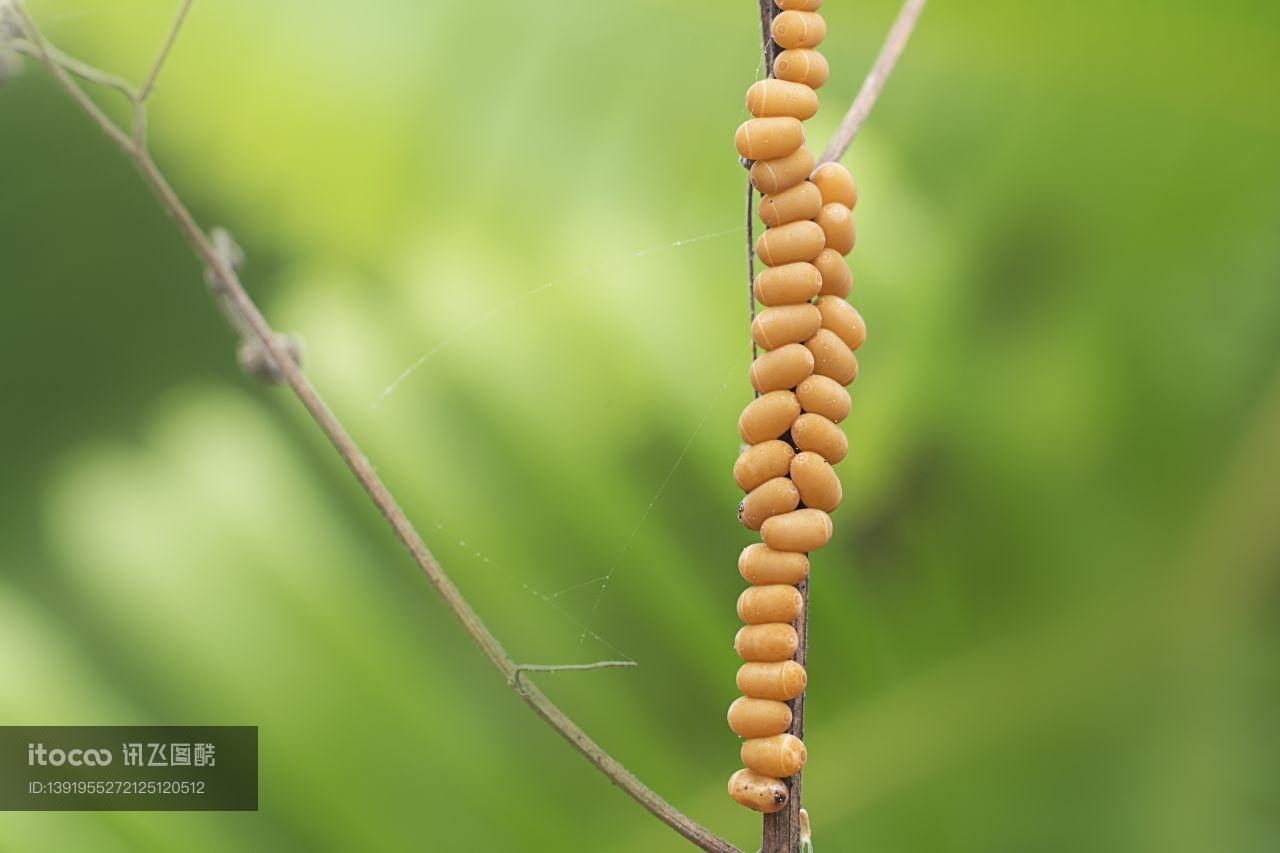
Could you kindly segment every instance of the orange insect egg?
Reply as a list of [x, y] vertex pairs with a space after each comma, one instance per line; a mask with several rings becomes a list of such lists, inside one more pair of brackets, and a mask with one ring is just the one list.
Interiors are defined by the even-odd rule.
[[749, 112], [756, 117], [792, 117], [802, 121], [813, 117], [818, 110], [819, 104], [817, 96], [813, 89], [802, 84], [778, 79], [765, 79], [754, 84], [747, 90], [746, 103]]
[[811, 220], [818, 216], [822, 209], [822, 195], [816, 186], [809, 181], [803, 181], [788, 189], [775, 195], [766, 195], [761, 198], [759, 206], [759, 217], [769, 228], [801, 220]]
[[793, 458], [790, 470], [790, 478], [798, 490], [801, 501], [808, 507], [830, 513], [838, 507], [842, 498], [842, 488], [840, 480], [833, 468], [822, 456], [809, 450], [798, 454]]
[[764, 776], [748, 769], [742, 769], [732, 775], [728, 784], [728, 791], [732, 798], [741, 805], [762, 813], [774, 813], [785, 807], [789, 798], [789, 791], [786, 784], [777, 778]]
[[734, 641], [735, 652], [746, 662], [780, 662], [792, 658], [798, 648], [799, 640], [796, 631], [790, 624], [780, 623], [745, 625], [739, 630]]
[[741, 124], [735, 134], [735, 145], [740, 155], [751, 160], [766, 160], [784, 157], [796, 151], [804, 142], [804, 131], [802, 123], [794, 117], [769, 117], [767, 118], [752, 118]]
[[761, 261], [769, 267], [796, 262], [812, 261], [825, 248], [826, 236], [820, 225], [811, 221], [798, 221], [765, 230], [756, 240], [755, 250]]
[[812, 354], [806, 347], [798, 343], [785, 345], [761, 355], [752, 363], [749, 373], [750, 382], [758, 392], [765, 393], [772, 391], [794, 388], [804, 379], [812, 374], [814, 369], [814, 362]]
[[856, 237], [854, 220], [850, 208], [838, 203], [830, 203], [823, 206], [815, 221], [823, 230], [825, 237], [825, 246], [843, 255], [847, 255], [855, 245]]
[[[819, 509], [805, 508], [772, 517], [766, 520], [761, 528], [762, 539], [767, 546], [775, 550], [801, 552], [807, 553], [823, 547], [830, 539], [833, 532], [833, 525], [827, 513]], [[780, 658], [743, 658], [749, 660], [781, 660], [790, 655]]]
[[771, 550], [762, 543], [753, 543], [741, 552], [738, 562], [739, 572], [745, 580], [752, 584], [783, 584], [794, 585], [805, 579], [809, 572], [809, 562], [806, 554]]
[[798, 262], [763, 269], [757, 276], [753, 284], [754, 297], [765, 306], [795, 304], [808, 301], [818, 294], [822, 286], [822, 278], [816, 267], [807, 262]]
[[822, 328], [804, 344], [813, 354], [815, 364], [814, 372], [831, 378], [843, 385], [847, 385], [853, 382], [857, 375], [858, 368], [857, 359], [852, 351], [839, 336], [829, 329]]
[[824, 204], [836, 203], [842, 204], [851, 209], [855, 207], [858, 196], [855, 182], [849, 171], [842, 165], [836, 162], [827, 162], [817, 167], [810, 177], [810, 181], [815, 184], [820, 191]]
[[743, 440], [749, 444], [755, 444], [777, 438], [784, 434], [800, 414], [800, 406], [794, 394], [790, 391], [776, 391], [764, 394], [749, 403], [739, 418], [739, 433]]
[[806, 669], [794, 661], [788, 660], [782, 662], [770, 663], [748, 662], [739, 668], [736, 679], [737, 688], [747, 697], [786, 701], [796, 698], [804, 691], [807, 681]]
[[814, 157], [806, 146], [801, 146], [789, 155], [769, 160], [757, 160], [750, 168], [750, 179], [754, 188], [763, 194], [778, 194], [806, 180], [814, 165]]
[[824, 39], [827, 31], [826, 23], [820, 14], [810, 11], [787, 10], [774, 17], [771, 26], [771, 34], [774, 41], [783, 49], [814, 48]]
[[857, 350], [866, 341], [866, 328], [864, 320], [858, 311], [844, 299], [833, 296], [821, 296], [814, 303], [822, 315], [822, 327], [833, 332], [852, 350]]
[[826, 248], [811, 262], [819, 271], [822, 277], [821, 294], [842, 297], [847, 297], [852, 290], [853, 280], [851, 270], [842, 256], [833, 249]]
[[766, 737], [786, 732], [792, 721], [792, 711], [784, 702], [766, 699], [758, 699], [741, 696], [730, 705], [727, 714], [727, 720], [730, 728], [741, 737], [748, 738]]
[[763, 349], [772, 350], [789, 344], [807, 341], [821, 329], [821, 316], [816, 307], [807, 302], [793, 305], [783, 305], [768, 308], [758, 314], [752, 324], [751, 330], [754, 341]]
[[780, 9], [785, 10], [816, 11], [822, 4], [822, 0], [776, 0], [776, 4]]
[[796, 447], [803, 451], [811, 451], [817, 453], [833, 465], [841, 461], [847, 453], [848, 447], [847, 438], [843, 432], [835, 423], [819, 414], [806, 413], [796, 417], [791, 427], [791, 435]]
[[739, 518], [748, 529], [759, 530], [764, 521], [770, 517], [795, 510], [799, 503], [799, 490], [789, 477], [779, 477], [767, 481], [746, 495], [739, 507]]
[[837, 382], [829, 377], [814, 374], [802, 381], [795, 391], [803, 411], [820, 415], [837, 424], [847, 417], [851, 409], [851, 398], [848, 391]]
[[750, 624], [794, 622], [803, 607], [803, 596], [794, 586], [781, 584], [772, 584], [749, 587], [741, 593], [737, 603], [737, 613], [743, 622]]
[[739, 487], [748, 493], [770, 479], [787, 476], [790, 466], [790, 462], [795, 452], [791, 445], [783, 441], [774, 439], [757, 444], [747, 448], [741, 453], [734, 466], [734, 478]]
[[788, 733], [784, 733], [765, 738], [750, 739], [744, 742], [741, 748], [741, 758], [747, 768], [763, 775], [786, 777], [799, 772], [807, 761], [807, 750], [800, 739]]
[[827, 81], [829, 74], [829, 65], [824, 56], [818, 51], [809, 49], [791, 49], [780, 52], [775, 59], [774, 72], [776, 77], [790, 82], [800, 83], [814, 89], [818, 89]]

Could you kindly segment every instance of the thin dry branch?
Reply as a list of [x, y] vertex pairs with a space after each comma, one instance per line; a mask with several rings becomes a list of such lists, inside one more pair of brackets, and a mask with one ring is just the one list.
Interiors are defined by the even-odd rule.
[[518, 682], [524, 672], [533, 672], [552, 673], [570, 671], [586, 671], [610, 668], [628, 668], [637, 666], [636, 661], [624, 660], [606, 660], [589, 663], [577, 664], [517, 664], [514, 679]]
[[925, 7], [927, 0], [906, 0], [897, 17], [867, 77], [829, 143], [818, 160], [816, 165], [839, 160], [847, 150], [869, 114], [906, 46]]
[[[330, 442], [393, 531], [467, 633], [520, 698], [597, 769], [651, 813], [701, 849], [718, 853], [742, 853], [736, 848], [672, 807], [596, 743], [536, 686], [518, 677], [520, 669], [442, 568], [348, 432], [292, 358], [281, 336], [275, 333], [242, 284], [225, 253], [205, 233], [155, 163], [144, 141], [130, 136], [114, 124], [75, 81], [18, 0], [12, 5], [19, 27], [62, 89], [129, 158], [168, 214], [172, 216], [199, 259], [264, 350], [269, 354], [285, 381]], [[142, 98], [134, 98], [136, 113], [146, 109]]]
[[[137, 100], [137, 92], [134, 87], [122, 78], [77, 60], [46, 44], [44, 46], [50, 57], [70, 73], [84, 80], [106, 88], [114, 89], [124, 96], [131, 104]], [[38, 61], [44, 61], [44, 55], [36, 45], [26, 41], [11, 41], [4, 46]]]
[[177, 39], [179, 33], [193, 4], [194, 0], [182, 0], [180, 7], [144, 81], [138, 92], [138, 101], [145, 101], [154, 89], [164, 65]]

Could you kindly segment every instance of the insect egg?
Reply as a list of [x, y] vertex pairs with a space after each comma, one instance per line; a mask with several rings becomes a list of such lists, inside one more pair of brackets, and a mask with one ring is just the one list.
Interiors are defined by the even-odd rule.
[[740, 505], [739, 515], [742, 522], [748, 529], [759, 530], [764, 521], [773, 516], [792, 511], [798, 506], [800, 498], [797, 486], [789, 477], [783, 476], [769, 480], [746, 495]]
[[833, 332], [852, 350], [857, 350], [866, 341], [866, 326], [859, 312], [846, 300], [833, 296], [820, 296], [814, 303], [822, 316], [822, 327]]
[[795, 117], [784, 116], [782, 117], [752, 118], [743, 123], [738, 129], [735, 135], [735, 144], [740, 155], [750, 160], [766, 160], [784, 157], [793, 153], [804, 143], [804, 135], [803, 124]]
[[842, 498], [842, 489], [839, 477], [829, 463], [818, 454], [810, 451], [804, 451], [793, 457], [790, 470], [790, 478], [798, 490], [801, 501], [807, 506], [830, 513], [837, 508]]
[[791, 445], [783, 441], [774, 439], [751, 446], [742, 451], [734, 466], [734, 478], [739, 487], [748, 492], [753, 490], [765, 482], [776, 477], [785, 477], [789, 472], [791, 460], [795, 453]]
[[818, 294], [822, 287], [821, 275], [813, 264], [806, 262], [797, 262], [763, 269], [757, 276], [753, 284], [754, 297], [760, 302], [767, 306], [794, 304], [808, 301]]
[[798, 343], [792, 343], [764, 353], [755, 360], [751, 366], [749, 376], [751, 383], [756, 390], [762, 393], [793, 388], [814, 372], [814, 359], [810, 350]]
[[853, 282], [851, 270], [842, 256], [833, 249], [826, 248], [811, 262], [819, 271], [822, 278], [821, 294], [842, 297], [847, 297], [852, 290]]
[[796, 631], [789, 623], [767, 623], [765, 624], [744, 625], [737, 633], [734, 643], [735, 651], [745, 662], [781, 662], [791, 659], [798, 647], [799, 640]]
[[847, 439], [844, 433], [835, 423], [819, 414], [805, 413], [794, 419], [791, 428], [791, 436], [798, 450], [815, 452], [834, 465], [841, 461], [847, 453], [848, 447]]
[[803, 145], [789, 155], [767, 160], [757, 160], [750, 169], [750, 179], [753, 187], [761, 193], [770, 194], [780, 193], [806, 180], [814, 165], [814, 157], [807, 147]]
[[[827, 513], [821, 510], [812, 508], [805, 508], [769, 518], [762, 525], [761, 532], [764, 543], [772, 549], [807, 553], [820, 549], [830, 540], [833, 530], [832, 523]], [[769, 658], [743, 658], [749, 660], [764, 660]], [[771, 658], [775, 660], [780, 660], [785, 658]]]
[[809, 11], [788, 10], [782, 12], [774, 18], [771, 27], [771, 33], [774, 41], [783, 49], [814, 48], [825, 38], [827, 27], [824, 19], [818, 13]]
[[759, 216], [766, 226], [773, 227], [795, 221], [813, 219], [819, 215], [822, 209], [822, 195], [816, 186], [809, 181], [803, 181], [777, 195], [767, 195], [761, 198], [759, 208]]
[[767, 699], [759, 699], [740, 696], [730, 705], [727, 714], [727, 718], [730, 728], [741, 737], [748, 738], [766, 737], [786, 732], [792, 721], [792, 711], [784, 702]]
[[788, 49], [779, 53], [775, 60], [774, 71], [777, 78], [792, 82], [800, 83], [814, 89], [818, 89], [827, 81], [829, 74], [828, 62], [822, 54], [813, 49]]
[[847, 385], [853, 382], [856, 377], [858, 368], [856, 356], [840, 337], [829, 329], [821, 328], [804, 344], [814, 356], [814, 372], [831, 378], [842, 385]]
[[799, 772], [807, 761], [807, 751], [802, 741], [791, 734], [784, 733], [764, 738], [751, 739], [744, 742], [741, 748], [741, 758], [747, 768], [764, 775], [787, 777]]
[[751, 331], [754, 340], [762, 349], [771, 350], [793, 343], [806, 342], [821, 330], [821, 314], [814, 305], [807, 303], [799, 304], [770, 307], [760, 312], [752, 323]]
[[794, 586], [782, 584], [771, 584], [750, 587], [743, 591], [737, 602], [737, 612], [741, 620], [748, 624], [758, 624], [774, 622], [792, 622], [797, 618], [803, 606], [803, 599], [800, 593]]
[[811, 118], [818, 111], [818, 97], [812, 89], [802, 84], [772, 78], [759, 81], [749, 88], [746, 97], [746, 104], [749, 112], [756, 117], [791, 117], [802, 121]]
[[857, 197], [856, 185], [849, 171], [842, 165], [836, 162], [828, 162], [817, 167], [810, 176], [810, 181], [819, 189], [824, 204], [839, 203], [851, 209], [856, 207]]
[[749, 403], [739, 418], [739, 432], [743, 440], [749, 444], [755, 444], [777, 438], [784, 434], [800, 414], [800, 406], [794, 394], [790, 391], [776, 391], [764, 394]]
[[756, 240], [755, 249], [762, 262], [770, 267], [789, 263], [813, 260], [825, 248], [826, 236], [820, 225], [812, 221], [798, 221], [765, 230]]
[[804, 667], [792, 660], [772, 663], [750, 662], [744, 664], [739, 668], [736, 679], [736, 685], [743, 694], [749, 697], [788, 701], [797, 697], [804, 691], [807, 683], [807, 675]]
[[830, 377], [814, 375], [805, 379], [796, 387], [795, 392], [804, 412], [820, 415], [837, 424], [849, 415], [851, 408], [851, 399], [848, 391], [841, 385]]
[[738, 565], [741, 576], [751, 584], [783, 584], [794, 585], [805, 579], [809, 571], [809, 560], [805, 554], [772, 550], [762, 543], [754, 543], [743, 550], [740, 555]]
[[830, 203], [824, 205], [814, 221], [821, 227], [825, 236], [825, 246], [842, 255], [848, 255], [854, 246], [856, 238], [854, 221], [850, 209], [843, 204]]
[[762, 813], [774, 813], [785, 807], [789, 798], [788, 787], [779, 779], [762, 775], [748, 769], [742, 769], [732, 775], [728, 784], [728, 792], [734, 800], [742, 805]]

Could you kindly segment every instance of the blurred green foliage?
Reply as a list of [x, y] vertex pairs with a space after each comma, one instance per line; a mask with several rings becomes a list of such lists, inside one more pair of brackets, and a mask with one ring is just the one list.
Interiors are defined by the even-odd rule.
[[[1280, 847], [1276, 581], [1280, 566], [1280, 110], [1280, 9], [1262, 0], [964, 4], [936, 1], [848, 162], [861, 183], [855, 301], [868, 320], [835, 543], [814, 560], [807, 798], [819, 851], [1262, 853]], [[750, 539], [735, 522], [736, 412], [748, 397], [741, 207], [743, 177], [728, 141], [757, 68], [755, 3], [364, 3], [228, 0], [197, 5], [154, 98], [156, 156], [206, 225], [226, 224], [249, 252], [246, 280], [276, 324], [305, 338], [310, 370], [464, 590], [519, 660], [566, 663], [627, 654], [639, 669], [541, 676], [540, 681], [598, 740], [676, 805], [749, 850], [759, 823], [723, 795], [737, 747], [721, 718], [733, 692], [737, 550]], [[0, 723], [257, 723], [263, 740], [259, 814], [0, 814], [0, 851], [463, 850], [668, 850], [683, 843], [609, 785], [521, 705], [468, 642], [291, 398], [244, 382], [192, 256], [130, 169], [34, 67], [0, 93], [0, 382], [6, 462], [0, 492]], [[93, 62], [140, 79], [175, 5], [154, 0], [31, 0], [50, 37]], [[810, 139], [825, 139], [867, 69], [896, 8], [892, 1], [826, 4], [832, 77]], [[376, 408], [380, 392], [425, 353], [434, 353]]]

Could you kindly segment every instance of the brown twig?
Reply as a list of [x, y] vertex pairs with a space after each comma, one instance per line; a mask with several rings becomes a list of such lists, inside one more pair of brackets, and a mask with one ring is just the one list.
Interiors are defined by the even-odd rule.
[[[20, 28], [62, 89], [131, 161], [167, 211], [236, 312], [272, 359], [289, 387], [315, 421], [424, 574], [467, 633], [521, 699], [598, 770], [650, 812], [700, 848], [715, 853], [742, 853], [671, 806], [596, 743], [536, 686], [518, 677], [521, 667], [509, 655], [442, 568], [353, 439], [308, 380], [245, 289], [228, 258], [205, 233], [155, 163], [143, 139], [124, 132], [110, 120], [77, 83], [17, 0], [12, 5]], [[134, 98], [135, 127], [141, 126], [136, 113], [146, 110], [143, 97]], [[177, 30], [175, 26], [154, 68], [158, 70]]]
[[[746, 248], [748, 279], [749, 322], [754, 323], [756, 312], [756, 302], [754, 294], [755, 265], [754, 232], [754, 200], [755, 190], [748, 175], [746, 186], [745, 220], [746, 224]], [[773, 66], [777, 51], [771, 35], [772, 21], [777, 11], [773, 0], [758, 0], [761, 31], [761, 48], [764, 76], [768, 78], [773, 76]], [[753, 361], [758, 355], [758, 347], [753, 336], [751, 346]], [[752, 163], [742, 158], [742, 166], [749, 169]], [[755, 392], [757, 398], [760, 392]]]
[[818, 160], [816, 165], [839, 160], [847, 150], [873, 107], [913, 32], [928, 0], [906, 0], [899, 13], [867, 77], [829, 143]]
[[[781, 811], [763, 816], [761, 853], [794, 853], [800, 846], [801, 773], [795, 773], [785, 781], [789, 790], [788, 804]], [[771, 77], [778, 48], [771, 35], [772, 22], [779, 10], [773, 0], [758, 0], [762, 39], [761, 51], [766, 78]], [[794, 659], [803, 666], [806, 660], [807, 638], [808, 582], [804, 581], [797, 585], [802, 597], [801, 612], [795, 624], [799, 638], [799, 645]], [[753, 213], [754, 188], [748, 178], [747, 189], [747, 246], [749, 287], [753, 286], [754, 276]], [[792, 712], [791, 734], [803, 738], [804, 694], [789, 702]], [[753, 291], [749, 296], [751, 307], [751, 320], [755, 319], [755, 300]], [[797, 450], [789, 435], [784, 437]], [[753, 359], [756, 354], [753, 339]]]
[[182, 1], [164, 41], [155, 58], [142, 86], [138, 89], [138, 101], [145, 101], [153, 91], [165, 63], [177, 39], [179, 33], [193, 4], [194, 0], [182, 0]]

